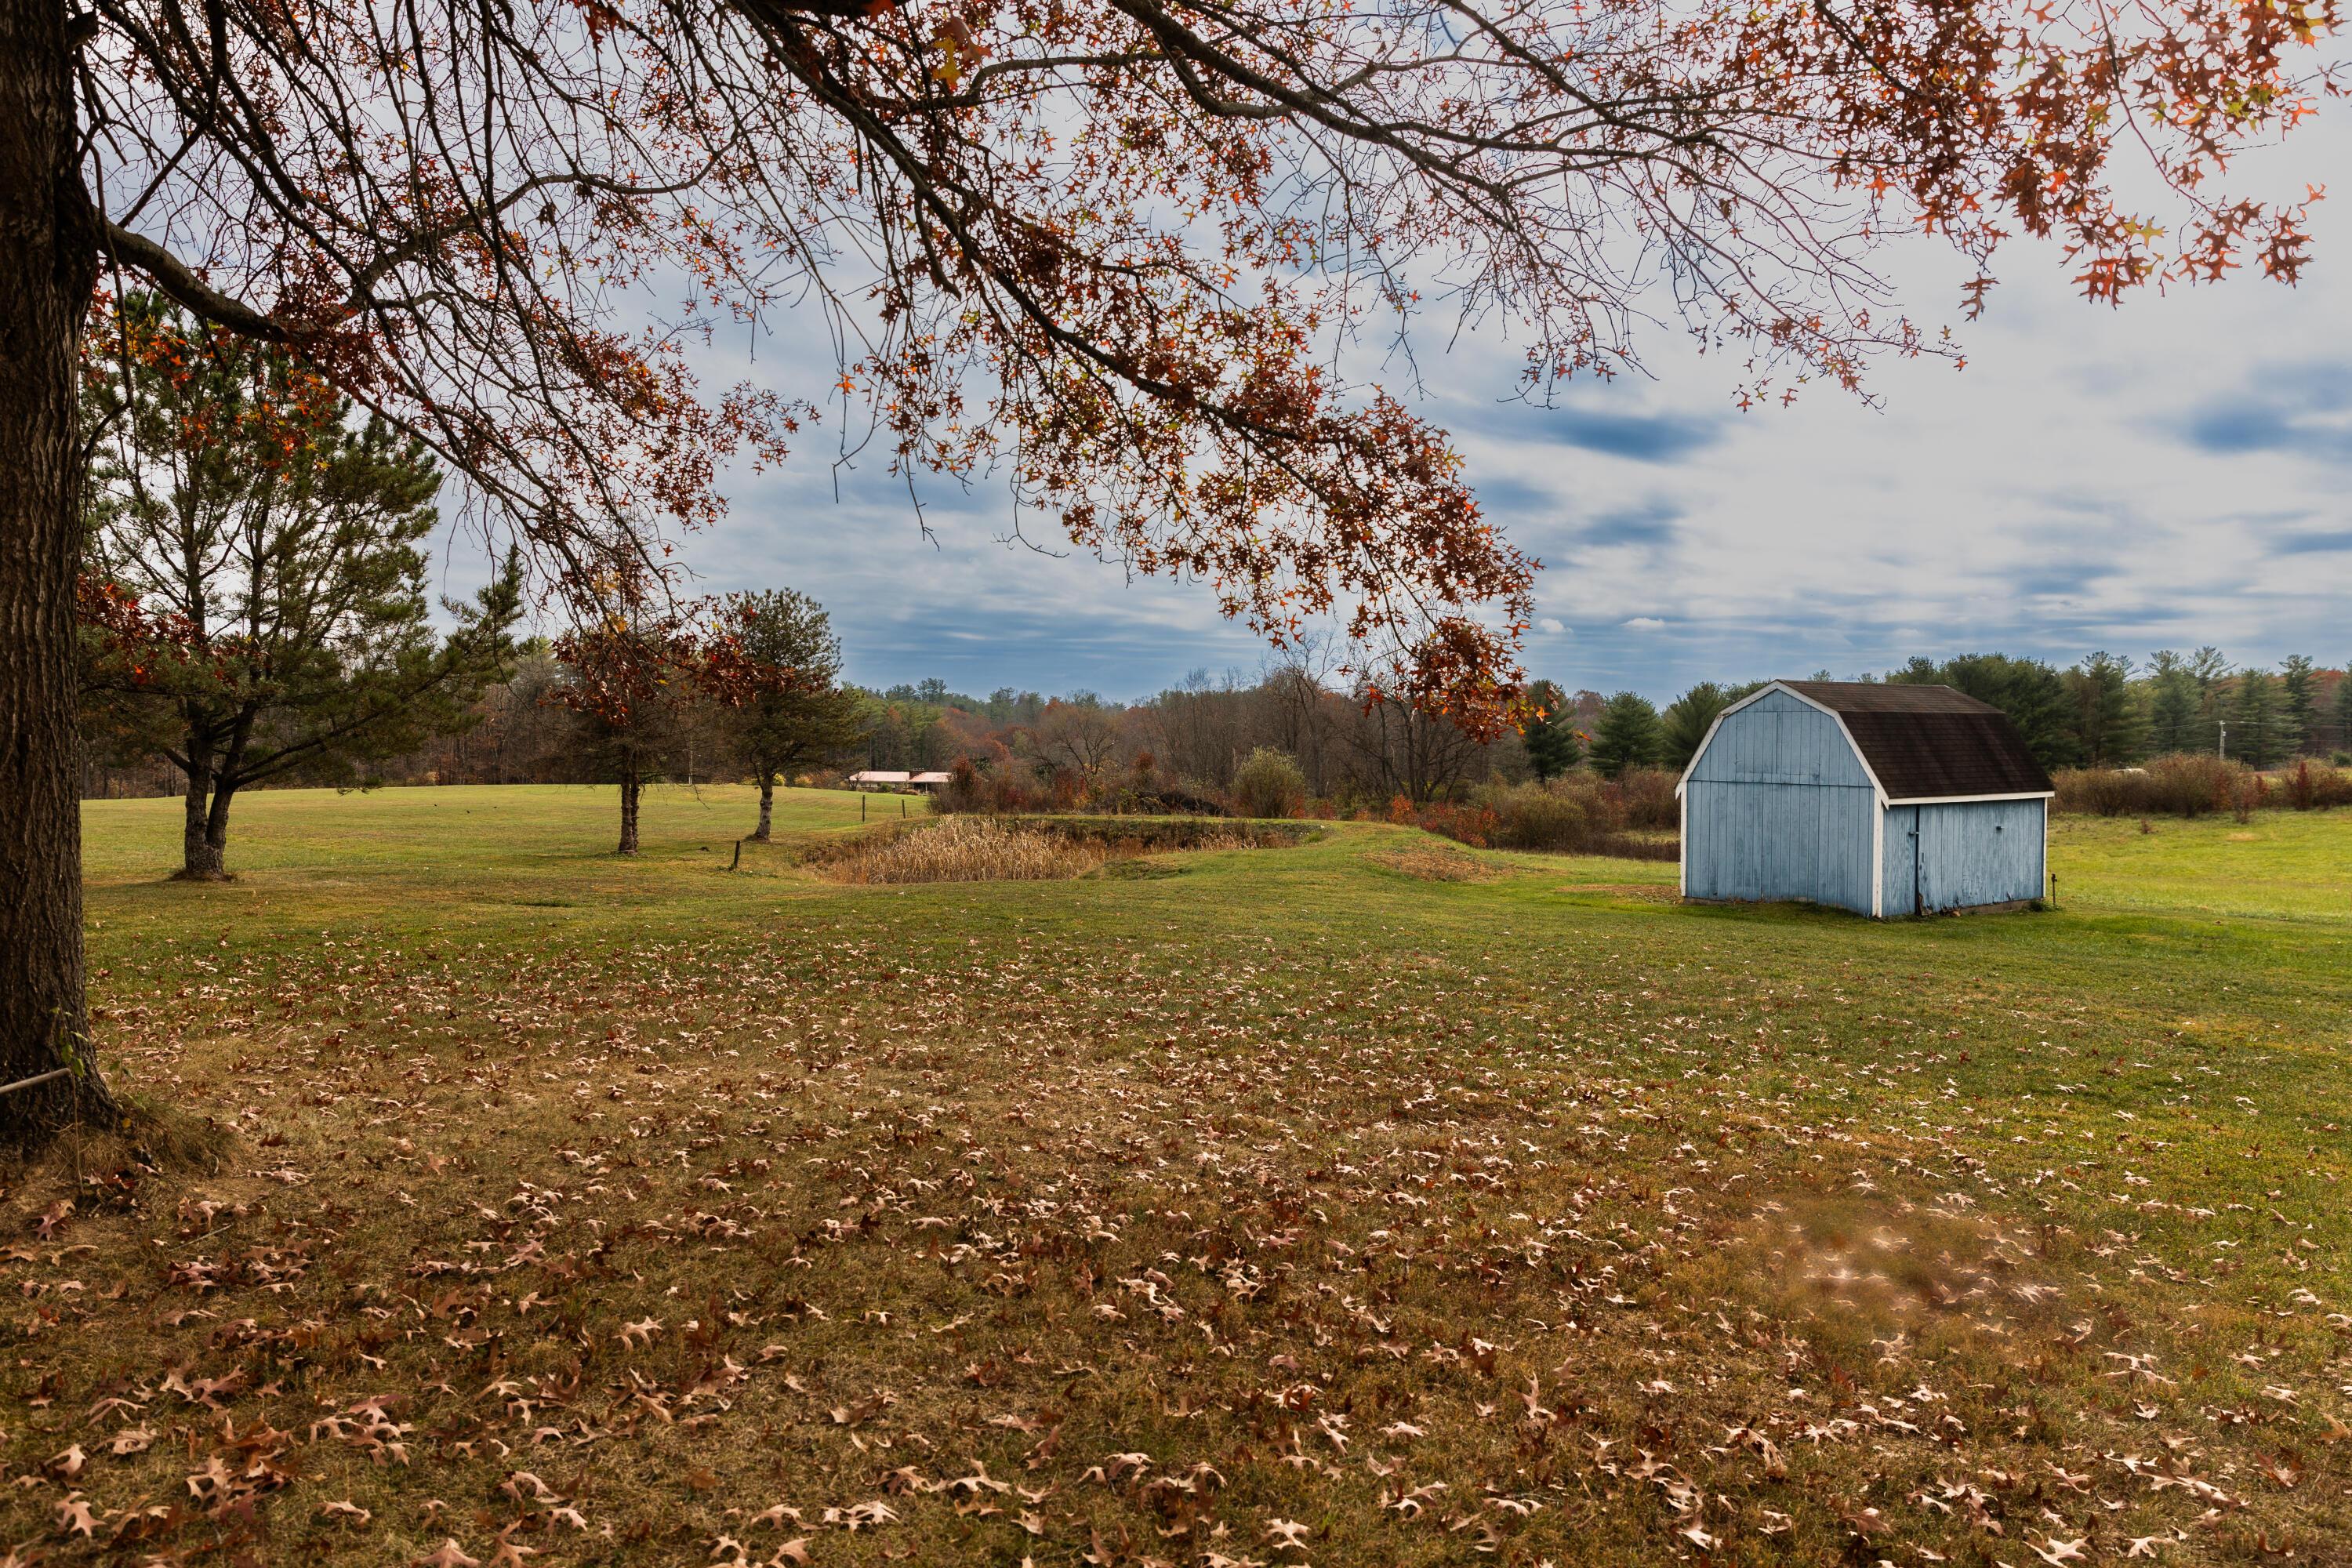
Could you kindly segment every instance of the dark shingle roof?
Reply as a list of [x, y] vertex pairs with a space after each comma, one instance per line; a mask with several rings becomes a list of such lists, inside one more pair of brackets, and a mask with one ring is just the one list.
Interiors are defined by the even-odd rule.
[[2047, 793], [2053, 787], [2012, 721], [1999, 709], [1946, 686], [1784, 680], [1780, 685], [1838, 713], [1891, 801]]

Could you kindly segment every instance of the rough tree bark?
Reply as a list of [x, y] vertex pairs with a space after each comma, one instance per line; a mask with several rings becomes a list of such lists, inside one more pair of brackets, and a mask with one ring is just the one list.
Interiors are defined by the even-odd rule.
[[622, 855], [635, 855], [639, 848], [638, 815], [641, 781], [639, 766], [634, 752], [624, 753], [620, 765], [621, 834], [616, 852]]
[[70, 1075], [0, 1098], [0, 1146], [26, 1147], [73, 1120], [111, 1121], [121, 1115], [92, 1061], [85, 1002], [79, 814], [75, 593], [84, 467], [79, 444], [76, 392], [78, 336], [97, 273], [96, 227], [75, 163], [68, 7], [64, 0], [0, 0], [0, 1084], [66, 1068]]
[[756, 841], [764, 843], [771, 842], [772, 807], [775, 776], [764, 770], [760, 773], [760, 803], [757, 829], [751, 837]]
[[184, 865], [177, 877], [185, 880], [225, 879], [225, 835], [226, 801], [215, 794], [215, 774], [208, 761], [201, 761], [192, 754], [184, 812]]

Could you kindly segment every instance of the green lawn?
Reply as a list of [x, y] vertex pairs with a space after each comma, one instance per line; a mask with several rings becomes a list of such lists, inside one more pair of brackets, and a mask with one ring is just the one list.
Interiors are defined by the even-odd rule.
[[793, 863], [805, 835], [856, 831], [856, 796], [794, 791], [779, 802], [780, 842], [725, 868], [752, 798], [735, 787], [653, 792], [638, 860], [612, 858], [613, 792], [564, 787], [268, 793], [238, 803], [227, 886], [174, 884], [174, 802], [91, 804], [89, 921], [102, 1051], [118, 1079], [173, 1116], [236, 1130], [220, 1172], [47, 1163], [8, 1184], [26, 1240], [10, 1265], [1, 1550], [373, 1563], [538, 1552], [541, 1563], [1428, 1563], [2229, 1562], [2345, 1561], [2351, 1321], [2352, 815], [2058, 825], [2058, 910], [1883, 925], [1817, 910], [1679, 906], [1670, 864], [1470, 853], [1392, 826], [1341, 825], [1303, 847], [1181, 855], [1074, 881], [864, 888], [828, 883]]
[[[598, 849], [610, 849], [618, 831], [616, 791], [607, 786], [407, 788], [344, 793], [326, 790], [271, 791], [242, 797], [232, 806], [232, 868], [278, 887], [299, 887], [306, 876], [342, 879], [357, 873], [416, 879], [411, 886], [429, 886], [445, 880], [577, 876]], [[666, 868], [717, 853], [724, 861], [734, 840], [757, 826], [757, 794], [749, 785], [656, 785], [645, 790], [645, 863]], [[87, 880], [97, 887], [152, 880], [177, 868], [182, 817], [173, 802], [92, 801], [85, 805]], [[865, 810], [877, 821], [927, 810], [922, 800], [821, 790], [783, 789], [777, 792], [772, 828], [786, 833], [856, 826]]]

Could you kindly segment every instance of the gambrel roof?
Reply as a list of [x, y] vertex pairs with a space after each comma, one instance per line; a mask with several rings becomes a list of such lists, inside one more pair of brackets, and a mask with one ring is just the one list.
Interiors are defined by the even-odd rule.
[[2040, 795], [2053, 793], [2053, 784], [2011, 719], [1999, 709], [1946, 686], [1780, 680], [1772, 684], [1837, 715], [1889, 802], [1959, 798]]

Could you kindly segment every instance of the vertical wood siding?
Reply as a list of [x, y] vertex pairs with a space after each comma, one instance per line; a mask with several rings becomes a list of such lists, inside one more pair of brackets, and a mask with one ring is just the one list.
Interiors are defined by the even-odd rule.
[[2042, 800], [1890, 806], [1885, 820], [1884, 912], [1890, 917], [1912, 914], [1916, 907], [1928, 912], [2041, 897], [2046, 876]]
[[1871, 789], [1871, 781], [1834, 717], [1777, 690], [1725, 719], [1699, 761], [1692, 781], [1756, 784], [1822, 784]]
[[1686, 894], [1693, 898], [1742, 900], [1801, 900], [1870, 913], [1876, 805], [1870, 780], [1833, 717], [1776, 691], [1724, 719], [1685, 784], [1687, 830], [1683, 847]]

